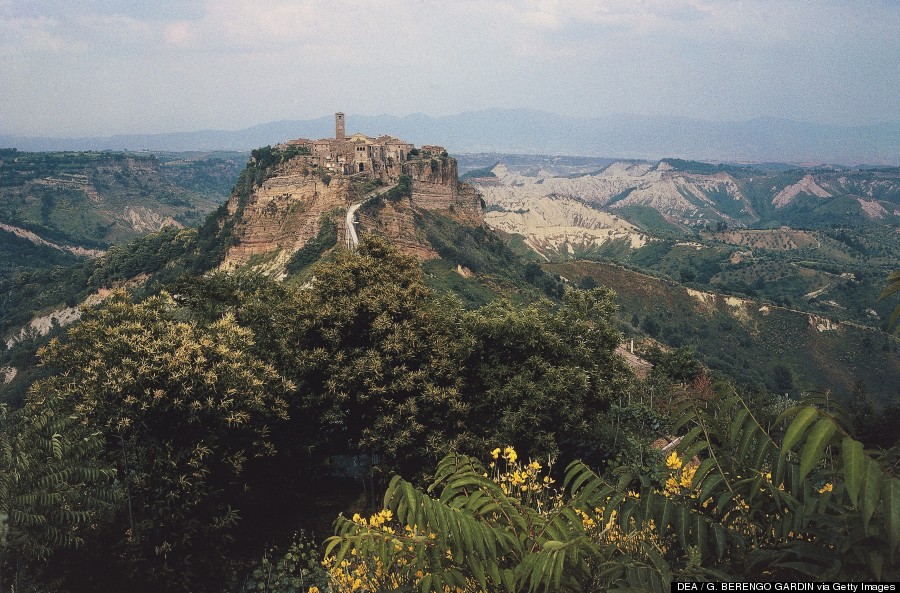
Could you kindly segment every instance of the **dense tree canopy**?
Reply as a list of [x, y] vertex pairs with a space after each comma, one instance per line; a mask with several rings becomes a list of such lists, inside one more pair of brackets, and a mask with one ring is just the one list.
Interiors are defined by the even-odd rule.
[[30, 403], [59, 400], [82, 424], [106, 440], [101, 458], [107, 467], [117, 469], [127, 503], [120, 529], [123, 539], [123, 556], [139, 563], [149, 578], [173, 583], [218, 573], [213, 560], [240, 516], [235, 506], [246, 486], [241, 478], [246, 466], [258, 458], [274, 454], [275, 446], [269, 435], [271, 422], [288, 418], [284, 394], [292, 387], [281, 380], [276, 370], [251, 354], [252, 334], [227, 314], [207, 326], [184, 320], [172, 297], [164, 293], [135, 305], [121, 292], [70, 330], [65, 341], [54, 340], [39, 353], [44, 364], [56, 368], [56, 375], [33, 386]]
[[543, 301], [527, 306], [501, 302], [469, 312], [454, 298], [435, 294], [426, 284], [419, 264], [382, 240], [368, 238], [356, 252], [343, 252], [314, 268], [314, 278], [304, 286], [284, 285], [259, 276], [217, 275], [183, 280], [168, 291], [136, 303], [120, 292], [39, 353], [50, 377], [32, 386], [30, 406], [53, 401], [100, 441], [95, 464], [117, 475], [122, 498], [96, 545], [113, 546], [121, 575], [142, 574], [149, 588], [161, 584], [195, 590], [221, 587], [229, 573], [216, 565], [233, 551], [230, 538], [247, 538], [255, 526], [241, 520], [248, 516], [267, 529], [276, 505], [289, 514], [302, 513], [309, 482], [337, 472], [348, 458], [361, 462], [370, 486], [383, 485], [394, 470], [421, 477], [446, 453], [477, 451], [515, 441], [527, 455], [596, 456], [605, 454], [606, 410], [632, 387], [633, 377], [613, 351], [620, 337], [612, 322], [614, 308], [608, 291], [568, 292], [562, 304]]
[[[280, 283], [261, 276], [215, 274], [182, 280], [155, 296], [136, 302], [122, 292], [113, 296], [39, 353], [48, 376], [32, 385], [24, 413], [0, 411], [0, 566], [6, 579], [19, 568], [33, 581], [57, 575], [70, 591], [246, 590], [245, 573], [261, 582], [304, 582], [293, 575], [256, 579], [274, 564], [268, 556], [252, 571], [247, 559], [304, 523], [333, 517], [334, 501], [361, 512], [376, 490], [387, 488], [386, 511], [339, 521], [334, 550], [384, 568], [403, 556], [404, 571], [367, 588], [348, 581], [343, 559], [329, 560], [330, 575], [285, 553], [278, 565], [319, 571], [315, 583], [331, 577], [335, 591], [428, 589], [437, 582], [467, 590], [578, 590], [631, 584], [665, 589], [672, 575], [747, 577], [769, 561], [782, 563], [784, 574], [821, 572], [823, 563], [841, 561], [834, 578], [885, 575], [900, 540], [895, 479], [861, 448], [831, 409], [797, 408], [779, 425], [772, 410], [752, 408], [730, 392], [717, 398], [687, 349], [659, 353], [660, 371], [640, 383], [614, 351], [620, 340], [611, 291], [566, 289], [561, 301], [540, 300], [525, 305], [501, 300], [474, 310], [429, 289], [419, 264], [380, 239], [364, 238], [356, 252], [339, 252], [314, 267], [306, 285]], [[669, 466], [648, 444], [664, 434], [683, 436]], [[394, 515], [409, 523], [402, 539], [393, 540]], [[570, 462], [565, 494], [552, 486]], [[672, 404], [675, 384], [688, 395], [681, 409]], [[492, 460], [484, 466], [476, 458], [493, 449]], [[309, 549], [295, 540], [289, 550]]]
[[597, 289], [591, 291], [568, 291], [560, 308], [545, 300], [526, 306], [517, 306], [507, 302], [495, 303], [465, 315], [465, 326], [475, 335], [474, 348], [466, 361], [466, 388], [474, 394], [472, 419], [477, 433], [492, 436], [484, 444], [495, 446], [515, 442], [531, 454], [556, 456], [564, 449], [569, 458], [588, 455], [602, 447], [602, 433], [606, 428], [605, 411], [631, 387], [631, 375], [621, 358], [612, 353], [621, 338], [611, 322], [614, 309], [609, 291]]

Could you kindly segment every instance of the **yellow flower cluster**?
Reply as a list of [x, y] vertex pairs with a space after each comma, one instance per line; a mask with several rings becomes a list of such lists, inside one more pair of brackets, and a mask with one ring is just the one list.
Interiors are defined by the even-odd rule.
[[672, 471], [665, 483], [663, 494], [667, 497], [690, 493], [694, 477], [696, 473], [697, 463], [692, 463], [684, 464], [682, 459], [674, 451], [666, 458], [666, 466]]
[[412, 582], [418, 583], [422, 575], [421, 571], [411, 575], [409, 570], [403, 568], [409, 563], [403, 556], [395, 557], [395, 564], [387, 570], [379, 557], [367, 562], [356, 557], [352, 559], [345, 559], [338, 563], [334, 557], [326, 557], [322, 563], [329, 575], [331, 583], [330, 589], [331, 593], [373, 593], [377, 591], [390, 591], [397, 590]]
[[604, 508], [593, 508], [593, 514], [589, 514], [583, 510], [575, 509], [575, 513], [581, 518], [583, 528], [589, 537], [594, 541], [605, 544], [614, 544], [620, 549], [636, 555], [643, 555], [642, 541], [653, 544], [664, 553], [667, 549], [657, 530], [655, 522], [651, 519], [645, 523], [638, 529], [637, 522], [633, 517], [629, 519], [627, 531], [622, 529], [618, 522], [617, 510], [612, 510], [604, 520], [605, 513]]
[[[507, 462], [511, 463], [515, 463], [518, 457], [516, 452], [513, 447], [507, 446], [503, 451], [503, 457]], [[501, 448], [495, 448], [491, 453], [492, 459], [497, 460], [500, 456], [501, 452]]]
[[355, 567], [351, 565], [351, 560], [345, 559], [338, 563], [334, 557], [330, 556], [323, 560], [322, 565], [327, 571], [331, 579], [331, 589], [337, 593], [365, 592], [370, 591], [368, 575], [368, 568], [365, 562], [357, 562]]
[[[327, 557], [322, 563], [331, 578], [330, 593], [369, 593], [405, 590], [412, 584], [417, 588], [425, 573], [414, 567], [417, 552], [423, 546], [433, 546], [438, 534], [431, 532], [426, 532], [417, 525], [405, 525], [401, 527], [395, 522], [393, 513], [388, 509], [383, 509], [367, 518], [356, 512], [351, 519], [360, 529], [379, 534], [385, 542], [393, 544], [390, 560], [384, 560], [380, 557], [364, 557], [355, 547], [351, 548], [347, 557], [338, 564], [335, 557]], [[474, 593], [477, 589], [477, 584], [473, 582], [471, 587], [448, 589], [444, 589], [448, 593]], [[454, 561], [448, 549], [448, 560]]]
[[[505, 462], [505, 471], [501, 471], [496, 461], [491, 462], [488, 466], [492, 473], [489, 477], [500, 486], [503, 493], [518, 499], [523, 503], [531, 506], [540, 512], [546, 512], [561, 504], [562, 493], [556, 491], [554, 485], [556, 481], [548, 475], [543, 475], [544, 466], [539, 462], [533, 459], [526, 464], [519, 463], [517, 453], [513, 447], [507, 446], [502, 452], [502, 457]], [[493, 459], [498, 461], [501, 456], [501, 448], [496, 448], [490, 453]], [[553, 462], [548, 460], [548, 472]]]
[[383, 509], [370, 517], [368, 521], [357, 513], [353, 515], [352, 520], [353, 522], [372, 529], [378, 529], [391, 534], [395, 533], [394, 529], [389, 525], [393, 519], [392, 511], [388, 509]]
[[[371, 560], [371, 565], [358, 559], [344, 560], [338, 564], [333, 557], [328, 557], [322, 563], [330, 575], [331, 580], [330, 593], [384, 593], [394, 591], [409, 591], [411, 583], [415, 590], [419, 590], [419, 584], [426, 574], [419, 569], [414, 572], [408, 567], [409, 563], [404, 556], [397, 556], [392, 566], [387, 570], [378, 557]], [[475, 581], [467, 579], [466, 587], [451, 587], [445, 584], [441, 591], [445, 593], [484, 593]], [[307, 593], [320, 593], [317, 588], [311, 587]]]
[[672, 451], [672, 453], [668, 456], [666, 460], [666, 464], [669, 469], [677, 470], [682, 467], [683, 463], [676, 451]]

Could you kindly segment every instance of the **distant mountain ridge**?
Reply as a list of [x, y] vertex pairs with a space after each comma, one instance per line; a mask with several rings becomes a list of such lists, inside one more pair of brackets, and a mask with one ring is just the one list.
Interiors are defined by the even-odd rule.
[[[478, 152], [517, 152], [533, 154], [562, 154], [624, 158], [657, 159], [674, 156], [701, 160], [750, 162], [779, 161], [802, 163], [900, 165], [900, 121], [868, 126], [840, 126], [801, 122], [775, 118], [760, 118], [735, 122], [717, 122], [675, 117], [621, 115], [597, 117], [575, 117], [528, 109], [497, 109], [465, 112], [456, 115], [433, 117], [419, 113], [403, 116], [380, 115], [376, 116], [347, 115], [348, 131], [362, 130], [398, 136], [418, 145], [439, 138], [452, 153]], [[132, 134], [103, 137], [69, 138], [41, 138], [0, 135], [0, 146], [29, 150], [245, 150], [278, 143], [288, 139], [328, 137], [333, 134], [333, 119], [330, 115], [314, 119], [277, 121], [232, 131], [217, 130], [156, 134]]]

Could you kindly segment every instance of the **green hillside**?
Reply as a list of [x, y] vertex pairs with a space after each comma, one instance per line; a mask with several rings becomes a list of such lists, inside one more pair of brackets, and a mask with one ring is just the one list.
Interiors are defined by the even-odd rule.
[[226, 199], [246, 157], [233, 154], [217, 155], [166, 155], [159, 157], [146, 153], [72, 152], [46, 153], [25, 153], [3, 148], [0, 152], [0, 222], [30, 230], [46, 240], [63, 245], [91, 248], [103, 248], [169, 224], [192, 226], [200, 223], [211, 210]]
[[[717, 295], [606, 263], [586, 261], [540, 264], [522, 256], [523, 242], [430, 211], [412, 212], [415, 229], [441, 257], [422, 264], [379, 237], [363, 236], [357, 250], [339, 248], [336, 228], [325, 224], [282, 282], [245, 270], [210, 274], [234, 240], [235, 217], [222, 205], [198, 228], [165, 228], [110, 247], [102, 257], [70, 263], [65, 252], [10, 236], [2, 245], [26, 266], [33, 256], [59, 265], [5, 272], [3, 330], [59, 303], [75, 304], [99, 288], [126, 287], [85, 313], [79, 322], [39, 340], [27, 340], [0, 356], [0, 372], [18, 372], [0, 391], [0, 448], [10, 490], [0, 490], [12, 537], [0, 553], [0, 579], [24, 581], [36, 591], [235, 592], [354, 590], [380, 591], [383, 575], [426, 592], [445, 575], [462, 590], [527, 590], [529, 581], [544, 591], [607, 590], [626, 583], [665, 592], [673, 578], [753, 578], [758, 563], [776, 558], [784, 580], [839, 564], [835, 547], [852, 544], [877, 563], [893, 544], [887, 501], [896, 481], [863, 446], [893, 444], [890, 428], [900, 410], [898, 341], [881, 331], [734, 296]], [[873, 257], [886, 266], [893, 252], [886, 236], [848, 232], [746, 235], [722, 228], [703, 237], [657, 240], [634, 252], [617, 243], [592, 255], [633, 259], [632, 263], [703, 288], [743, 269], [733, 256], [745, 252], [748, 274], [803, 263], [807, 283], [829, 274], [849, 286], [851, 279], [834, 272]], [[848, 424], [837, 427], [834, 399], [793, 408], [802, 434], [814, 420], [809, 439], [787, 444], [777, 415], [818, 384], [826, 386], [853, 409]], [[255, 153], [233, 188], [238, 214], [283, 154], [269, 148]], [[640, 379], [618, 349], [624, 335], [684, 349], [641, 351], [658, 364]], [[835, 579], [869, 579], [897, 573], [881, 564], [843, 563]], [[860, 479], [861, 467], [876, 485], [856, 495], [873, 510], [869, 528], [851, 496]], [[870, 530], [865, 545], [844, 532], [836, 540], [826, 528], [837, 523]], [[732, 377], [737, 385], [713, 385], [690, 350], [719, 377]], [[685, 440], [664, 456], [653, 443], [677, 434]], [[486, 550], [520, 545], [531, 550], [506, 559]], [[553, 553], [575, 546], [590, 565]], [[839, 460], [838, 470], [823, 461], [826, 444]], [[749, 552], [745, 542], [761, 533], [767, 538]], [[798, 447], [799, 464], [780, 453]], [[805, 262], [777, 259], [785, 251]], [[762, 282], [788, 290], [776, 277]]]
[[[710, 179], [725, 174], [734, 179], [735, 187], [751, 206], [752, 210], [744, 210], [734, 194], [718, 184], [693, 186], [712, 203], [702, 202], [686, 191], [683, 196], [699, 208], [700, 219], [731, 220], [755, 228], [774, 228], [784, 225], [799, 228], [824, 228], [834, 226], [867, 226], [871, 224], [896, 225], [900, 222], [900, 168], [859, 169], [839, 168], [784, 168], [761, 165], [745, 166], [714, 164], [666, 158], [663, 162], [678, 173]], [[792, 197], [776, 198], [786, 189]]]
[[614, 288], [620, 317], [638, 334], [646, 334], [671, 346], [687, 346], [695, 351], [704, 364], [746, 385], [774, 391], [779, 389], [776, 367], [785, 366], [792, 372], [793, 393], [819, 386], [829, 387], [846, 401], [859, 381], [872, 397], [884, 404], [900, 401], [900, 341], [885, 332], [848, 323], [833, 324], [820, 317], [790, 309], [724, 295], [705, 295], [673, 282], [655, 278], [614, 265], [596, 262], [574, 262], [559, 264], [546, 264], [544, 268], [579, 284], [589, 277], [599, 285]]

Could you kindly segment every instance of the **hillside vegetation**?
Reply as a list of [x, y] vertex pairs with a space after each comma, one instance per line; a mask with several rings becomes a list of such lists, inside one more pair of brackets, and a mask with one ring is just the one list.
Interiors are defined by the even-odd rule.
[[[367, 240], [357, 253], [343, 252], [331, 263], [320, 265], [310, 288], [292, 287], [259, 277], [219, 276], [184, 281], [167, 291], [134, 304], [123, 292], [115, 295], [40, 352], [47, 377], [34, 384], [25, 403], [29, 416], [74, 414], [86, 423], [61, 432], [62, 450], [99, 469], [79, 485], [80, 508], [97, 516], [90, 527], [74, 517], [53, 515], [40, 502], [12, 525], [24, 534], [39, 513], [53, 528], [69, 530], [82, 547], [71, 552], [38, 531], [27, 540], [61, 553], [54, 569], [46, 569], [35, 559], [33, 576], [46, 572], [67, 575], [74, 589], [109, 590], [113, 582], [138, 587], [137, 573], [150, 592], [160, 587], [211, 590], [236, 575], [220, 569], [222, 556], [238, 558], [259, 543], [253, 533], [262, 528], [277, 534], [286, 517], [309, 516], [315, 486], [335, 471], [328, 466], [342, 456], [360, 456], [371, 479], [395, 470], [416, 474], [448, 451], [479, 451], [485, 443], [517, 442], [543, 454], [602, 459], [611, 441], [596, 432], [609, 423], [605, 411], [632, 386], [626, 364], [612, 353], [619, 337], [609, 321], [613, 309], [605, 291], [569, 294], [560, 308], [544, 302], [521, 306], [500, 302], [468, 312], [458, 302], [429, 290], [417, 263], [377, 240]], [[69, 447], [90, 435], [100, 438], [89, 452]], [[103, 563], [104, 570], [72, 569], [80, 563]], [[101, 495], [96, 488], [118, 488], [117, 497]], [[6, 562], [3, 574], [24, 570]], [[119, 550], [111, 567], [108, 544]], [[124, 445], [130, 470], [120, 465]], [[113, 471], [126, 482], [108, 483]], [[74, 378], [78, 394], [68, 390]], [[283, 466], [303, 471], [283, 473]]]
[[582, 285], [588, 277], [598, 285], [615, 287], [620, 316], [634, 335], [647, 335], [673, 347], [690, 347], [705, 365], [725, 376], [759, 389], [792, 394], [821, 387], [829, 388], [844, 401], [867, 394], [885, 406], [900, 401], [900, 341], [884, 332], [850, 323], [836, 323], [819, 316], [754, 300], [700, 291], [606, 263], [579, 262], [548, 265], [547, 269]]
[[[0, 404], [0, 585], [45, 592], [182, 591], [195, 593], [437, 591], [569, 592], [626, 589], [668, 591], [673, 579], [897, 579], [900, 513], [897, 481], [890, 469], [896, 449], [898, 342], [875, 329], [697, 288], [712, 283], [737, 251], [803, 253], [806, 269], [837, 275], [814, 250], [852, 248], [891, 257], [889, 235], [872, 232], [863, 240], [838, 229], [760, 237], [724, 225], [684, 238], [683, 222], [670, 222], [672, 235], [637, 245], [621, 238], [590, 247], [596, 257], [620, 257], [664, 275], [677, 271], [684, 286], [606, 263], [583, 261], [539, 264], [523, 236], [501, 234], [482, 224], [479, 196], [456, 181], [453, 159], [416, 163], [412, 174], [362, 209], [359, 249], [343, 248], [335, 208], [372, 187], [306, 170], [289, 150], [254, 150], [230, 197], [197, 228], [165, 228], [110, 247], [102, 257], [10, 275], [3, 322], [8, 335], [37, 312], [67, 311], [70, 327], [49, 315], [47, 337], [19, 342], [0, 359], [4, 379], [16, 370]], [[327, 194], [331, 201], [305, 211], [303, 244], [277, 224]], [[623, 331], [653, 365], [622, 352]], [[284, 281], [259, 273], [283, 255]], [[58, 258], [77, 257], [44, 245]]]
[[150, 231], [160, 230], [164, 226], [191, 226], [200, 223], [210, 211], [228, 195], [245, 157], [234, 155], [164, 155], [159, 157], [144, 153], [127, 153], [93, 152], [27, 153], [4, 148], [0, 153], [0, 222], [31, 231], [43, 239], [65, 246], [100, 249]]
[[[427, 287], [419, 263], [377, 238], [316, 265], [311, 283], [298, 287], [259, 276], [215, 274], [181, 281], [141, 301], [119, 291], [38, 353], [46, 373], [32, 385], [20, 411], [0, 405], [0, 451], [18, 451], [0, 458], [8, 538], [0, 541], [0, 578], [42, 590], [243, 592], [260, 590], [343, 591], [419, 590], [584, 591], [633, 587], [667, 592], [671, 579], [753, 578], [762, 569], [773, 578], [895, 579], [898, 510], [891, 503], [896, 481], [850, 432], [858, 416], [845, 418], [832, 400], [796, 406], [763, 393], [741, 395], [726, 385], [718, 393], [695, 365], [676, 364], [639, 382], [615, 349], [620, 340], [610, 291], [567, 289], [561, 300], [519, 304], [503, 299], [472, 309]], [[685, 435], [678, 448], [662, 455], [651, 443], [664, 434]], [[343, 509], [326, 548], [319, 546], [337, 509]]]
[[691, 349], [707, 367], [748, 387], [796, 395], [819, 386], [833, 390], [844, 402], [856, 403], [871, 398], [888, 407], [898, 400], [897, 340], [888, 334], [888, 320], [896, 303], [878, 298], [900, 259], [900, 173], [897, 169], [803, 168], [793, 166], [712, 164], [685, 160], [592, 162], [566, 158], [484, 155], [500, 162], [491, 168], [496, 178], [486, 180], [481, 172], [475, 181], [486, 200], [486, 223], [511, 237], [509, 242], [541, 259], [545, 270], [578, 286], [614, 286], [624, 330], [630, 334], [673, 349]]

